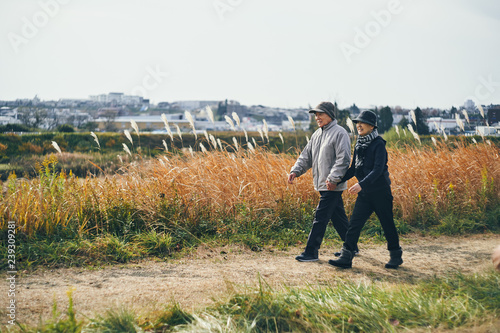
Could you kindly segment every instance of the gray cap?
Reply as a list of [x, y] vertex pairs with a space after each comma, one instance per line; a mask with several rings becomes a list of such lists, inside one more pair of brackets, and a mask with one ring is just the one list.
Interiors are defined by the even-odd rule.
[[328, 115], [331, 119], [335, 119], [335, 112], [334, 114], [335, 109], [334, 105], [330, 102], [322, 102], [319, 104], [314, 108], [310, 110], [309, 109], [309, 113], [321, 112], [324, 113], [328, 114]]

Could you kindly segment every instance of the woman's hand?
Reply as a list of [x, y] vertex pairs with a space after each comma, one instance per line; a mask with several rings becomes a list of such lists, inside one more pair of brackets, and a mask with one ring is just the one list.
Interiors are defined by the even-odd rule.
[[294, 173], [290, 173], [288, 177], [288, 182], [289, 184], [293, 184], [294, 179], [296, 178], [296, 174]]
[[362, 189], [360, 185], [358, 184], [360, 183], [356, 183], [356, 184], [349, 188], [348, 192], [352, 194], [358, 194]]

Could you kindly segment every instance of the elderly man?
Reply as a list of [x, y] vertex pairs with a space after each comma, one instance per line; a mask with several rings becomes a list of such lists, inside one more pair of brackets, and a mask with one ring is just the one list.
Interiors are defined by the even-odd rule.
[[288, 181], [291, 185], [295, 178], [304, 174], [308, 169], [312, 168], [313, 174], [314, 187], [320, 194], [320, 200], [316, 210], [312, 228], [310, 232], [305, 250], [301, 255], [297, 256], [296, 260], [305, 262], [318, 260], [318, 251], [322, 242], [327, 226], [330, 220], [343, 241], [348, 228], [348, 220], [344, 208], [342, 197], [342, 192], [347, 189], [347, 183], [339, 183], [350, 166], [351, 153], [349, 136], [346, 130], [337, 123], [334, 112], [334, 105], [329, 102], [322, 102], [315, 108], [308, 111], [315, 114], [315, 118], [319, 128], [314, 133], [293, 167], [288, 177]]

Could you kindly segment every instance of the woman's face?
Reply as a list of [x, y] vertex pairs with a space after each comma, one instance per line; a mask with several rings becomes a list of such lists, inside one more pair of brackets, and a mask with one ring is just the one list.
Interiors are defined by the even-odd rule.
[[361, 122], [357, 122], [356, 125], [357, 130], [359, 135], [362, 136], [368, 135], [369, 134], [373, 131], [374, 127], [375, 126], [365, 123]]

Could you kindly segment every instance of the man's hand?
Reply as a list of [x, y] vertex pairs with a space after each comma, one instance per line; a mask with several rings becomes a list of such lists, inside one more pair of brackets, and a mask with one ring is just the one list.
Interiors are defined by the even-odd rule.
[[288, 182], [289, 184], [293, 184], [294, 179], [298, 176], [294, 173], [290, 173], [288, 177]]
[[331, 183], [327, 180], [326, 181], [327, 189], [330, 191], [332, 191], [336, 189], [337, 184]]
[[356, 194], [360, 192], [362, 189], [360, 185], [358, 184], [360, 183], [357, 183], [354, 185], [350, 188], [349, 188], [348, 192], [352, 194]]

